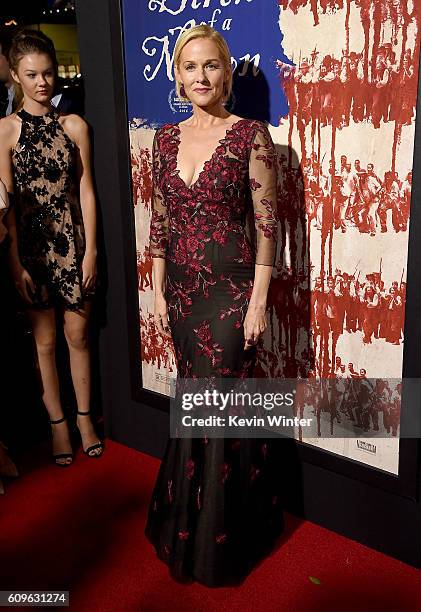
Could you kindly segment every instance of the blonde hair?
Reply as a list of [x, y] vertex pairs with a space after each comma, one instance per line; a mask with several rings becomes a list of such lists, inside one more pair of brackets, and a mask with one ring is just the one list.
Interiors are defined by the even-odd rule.
[[[213, 40], [218, 48], [227, 73], [227, 78], [225, 82], [225, 87], [224, 96], [226, 100], [230, 97], [232, 90], [232, 82], [233, 78], [231, 64], [231, 55], [227, 43], [221, 34], [213, 28], [205, 24], [201, 24], [183, 31], [177, 40], [174, 50], [174, 66], [179, 67], [181, 54], [187, 43], [194, 39], [204, 38]], [[190, 101], [187, 97], [181, 95], [181, 85], [175, 77], [176, 85], [176, 91], [179, 98], [183, 101]]]

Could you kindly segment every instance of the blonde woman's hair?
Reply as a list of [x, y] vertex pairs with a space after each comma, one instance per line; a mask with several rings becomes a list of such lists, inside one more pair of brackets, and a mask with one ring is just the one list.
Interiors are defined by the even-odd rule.
[[[230, 97], [232, 90], [232, 80], [233, 80], [231, 64], [231, 55], [227, 43], [221, 34], [213, 28], [205, 24], [201, 24], [183, 31], [177, 40], [174, 51], [174, 66], [179, 67], [181, 54], [186, 44], [192, 40], [202, 38], [210, 39], [214, 41], [217, 46], [226, 70], [227, 76], [225, 83], [224, 97], [226, 101]], [[181, 94], [181, 85], [175, 77], [176, 85], [176, 91], [179, 98], [183, 101], [189, 101], [189, 99]]]

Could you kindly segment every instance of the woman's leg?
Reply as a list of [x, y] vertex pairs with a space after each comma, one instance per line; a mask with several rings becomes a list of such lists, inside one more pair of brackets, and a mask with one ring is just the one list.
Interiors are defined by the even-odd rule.
[[[50, 420], [57, 420], [63, 417], [63, 412], [60, 398], [58, 377], [55, 358], [56, 330], [56, 326], [55, 313], [54, 309], [42, 310], [44, 311], [29, 310], [28, 312], [32, 327], [33, 334], [36, 346], [38, 361], [42, 384], [42, 398], [48, 412]], [[53, 434], [53, 454], [67, 453], [72, 451], [69, 436], [67, 422], [64, 422], [51, 426]], [[72, 462], [72, 458], [61, 458], [55, 461], [62, 464]]]
[[[88, 301], [82, 310], [76, 311], [64, 311], [64, 331], [69, 350], [71, 373], [74, 388], [79, 412], [88, 412], [90, 408], [91, 384], [90, 352], [88, 342], [88, 324], [91, 307]], [[82, 436], [82, 442], [84, 450], [90, 446], [99, 442], [98, 436], [96, 434], [89, 416], [83, 416], [77, 415], [77, 424]], [[101, 454], [101, 449], [97, 448], [90, 452], [91, 455]]]

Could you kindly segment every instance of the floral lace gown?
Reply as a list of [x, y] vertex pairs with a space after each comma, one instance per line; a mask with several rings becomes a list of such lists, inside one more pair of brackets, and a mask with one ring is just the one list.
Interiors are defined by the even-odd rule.
[[[221, 140], [195, 182], [188, 188], [178, 173], [177, 160], [180, 137], [179, 124], [166, 124], [156, 132], [153, 148], [153, 179], [154, 187], [150, 239], [151, 256], [166, 258], [166, 297], [169, 321], [179, 377], [251, 377], [257, 348], [245, 350], [243, 324], [253, 286], [255, 263], [272, 267], [276, 252], [277, 225], [276, 200], [276, 154], [270, 133], [260, 121], [241, 119], [231, 126]], [[181, 581], [196, 580], [209, 586], [218, 586], [241, 581], [259, 558], [269, 550], [283, 527], [280, 493], [279, 468], [274, 455], [276, 448], [272, 441], [261, 439], [215, 439], [206, 437], [198, 439], [169, 438], [152, 496], [145, 533], [154, 546], [160, 559], [167, 563], [174, 578]], [[245, 229], [247, 213], [254, 210], [257, 249], [248, 238]]]
[[20, 260], [31, 276], [36, 289], [33, 299], [33, 308], [42, 309], [60, 305], [69, 310], [77, 310], [82, 307], [84, 299], [92, 297], [94, 291], [84, 292], [82, 288], [82, 262], [85, 249], [85, 236], [81, 209], [76, 186], [76, 146], [62, 129], [57, 111], [53, 110], [45, 115], [32, 115], [22, 108], [17, 114], [22, 122], [19, 140], [12, 152], [16, 201], [16, 222]]

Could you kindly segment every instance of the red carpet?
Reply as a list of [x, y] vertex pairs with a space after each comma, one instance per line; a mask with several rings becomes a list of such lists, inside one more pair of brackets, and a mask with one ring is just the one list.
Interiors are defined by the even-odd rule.
[[388, 612], [421, 610], [421, 572], [308, 522], [302, 522], [288, 515], [286, 532], [276, 552], [262, 562], [239, 588], [211, 589], [195, 584], [187, 586], [178, 585], [169, 578], [167, 567], [155, 558], [154, 550], [143, 535], [146, 512], [159, 461], [115, 443], [107, 442], [107, 448], [102, 460], [90, 460], [79, 452], [75, 465], [66, 470], [42, 463], [7, 486], [6, 495], [0, 499], [0, 586], [1, 590], [22, 589], [64, 589], [70, 591], [71, 610], [111, 612], [128, 611], [157, 612], [165, 611], [290, 612]]

